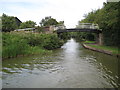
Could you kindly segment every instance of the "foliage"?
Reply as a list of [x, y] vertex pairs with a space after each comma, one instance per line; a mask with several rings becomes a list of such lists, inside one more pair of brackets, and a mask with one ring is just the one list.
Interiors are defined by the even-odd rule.
[[71, 36], [77, 39], [78, 40], [82, 41], [87, 40], [94, 41], [95, 39], [95, 34], [93, 33], [86, 32], [88, 33], [84, 32], [73, 32], [75, 33], [71, 33]]
[[23, 29], [24, 28], [34, 28], [36, 24], [34, 21], [28, 20], [30, 21], [28, 21], [21, 23], [19, 28]]
[[92, 11], [93, 12], [89, 12], [86, 16], [85, 14], [85, 19], [84, 19], [79, 22], [84, 23], [97, 23], [99, 26], [101, 30], [102, 28], [104, 40], [104, 44], [107, 45], [118, 46], [119, 41], [118, 38], [119, 34], [118, 36], [119, 28], [119, 21], [118, 21], [120, 17], [119, 14], [118, 10], [120, 9], [120, 2], [107, 2], [109, 3], [104, 3], [104, 7], [100, 9]]
[[50, 16], [43, 18], [40, 22], [39, 24], [41, 25], [37, 27], [37, 31], [40, 33], [41, 32], [42, 33], [46, 31], [44, 30], [46, 26], [47, 27], [52, 26], [52, 25], [56, 27], [57, 26], [59, 28], [63, 26], [64, 27], [65, 27], [64, 22], [65, 21], [59, 21], [59, 22], [55, 19]]
[[43, 29], [45, 28], [38, 26], [37, 25], [36, 30], [38, 33], [43, 33], [45, 31]]
[[5, 14], [3, 14], [2, 17], [2, 31], [5, 32], [9, 32], [14, 30], [18, 28], [17, 23], [16, 25], [15, 17], [9, 16], [8, 16]]
[[19, 55], [37, 54], [43, 54], [47, 52], [49, 51], [47, 50], [50, 50], [58, 48], [63, 45], [63, 42], [58, 38], [56, 34], [36, 34], [32, 33], [16, 32], [11, 32], [9, 33], [3, 33], [2, 38], [3, 39], [2, 42], [3, 43], [2, 46], [2, 57], [5, 58], [15, 57]]
[[59, 21], [58, 24], [63, 25], [64, 25], [64, 21]]
[[0, 16], [0, 59], [2, 56], [2, 31], [1, 33], [2, 29], [2, 21]]
[[28, 42], [20, 37], [20, 36], [8, 33], [3, 33], [2, 37], [3, 45], [3, 51], [2, 56], [5, 57], [14, 57], [21, 54], [25, 54], [27, 49], [28, 49], [29, 46], [26, 44]]
[[0, 15], [0, 31], [2, 31], [2, 17]]
[[95, 43], [95, 41], [84, 41], [84, 43], [91, 44], [91, 43]]
[[17, 20], [16, 22], [16, 17], [5, 15], [7, 14], [3, 14], [1, 18], [2, 18], [2, 31], [5, 32], [9, 32], [19, 28], [23, 29], [24, 28], [34, 28], [36, 24], [35, 22], [30, 20], [22, 23], [19, 25], [18, 24]]
[[57, 25], [59, 23], [55, 20], [57, 19], [51, 18], [51, 16], [48, 17], [45, 17], [45, 18], [41, 20], [40, 25], [43, 26], [44, 26]]
[[52, 34], [54, 35], [49, 34], [51, 35], [48, 35], [46, 41], [45, 39], [43, 47], [46, 49], [50, 50], [54, 49], [59, 48], [63, 45], [63, 42], [56, 36], [58, 35]]
[[65, 41], [68, 41], [66, 40], [70, 39], [71, 35], [70, 37], [70, 33], [66, 32], [62, 32], [64, 33], [59, 33], [58, 36], [59, 38]]

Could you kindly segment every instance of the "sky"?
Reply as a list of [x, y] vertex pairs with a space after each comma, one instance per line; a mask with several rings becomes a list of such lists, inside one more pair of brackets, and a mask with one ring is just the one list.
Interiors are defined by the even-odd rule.
[[2, 15], [4, 13], [10, 16], [14, 16], [17, 17], [23, 22], [30, 20], [31, 20], [37, 23], [38, 26], [43, 17], [44, 19], [47, 16], [51, 16], [51, 17], [56, 19], [58, 21], [64, 21], [66, 27], [69, 28], [73, 28], [77, 25], [80, 20], [84, 19], [84, 15], [93, 10], [99, 9], [103, 7], [103, 2], [106, 2], [106, 0], [0, 0], [0, 4], [1, 8], [0, 11], [0, 15]]

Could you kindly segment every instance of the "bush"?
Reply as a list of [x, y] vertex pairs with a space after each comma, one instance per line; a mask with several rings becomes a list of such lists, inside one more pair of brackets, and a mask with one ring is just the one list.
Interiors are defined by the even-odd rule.
[[[60, 48], [63, 44], [63, 42], [58, 38], [56, 34], [38, 34], [30, 33], [16, 32], [12, 32], [10, 33], [3, 33], [2, 38], [2, 43], [3, 41], [2, 47], [3, 49], [2, 53], [2, 57], [5, 58], [15, 57], [19, 55], [32, 54], [40, 53], [44, 53], [48, 51], [47, 50], [52, 50], [53, 49]], [[48, 49], [46, 50], [44, 49]]]
[[48, 39], [45, 39], [43, 46], [44, 48], [50, 50], [58, 48], [60, 48], [63, 44], [62, 40], [61, 42], [60, 40], [57, 36], [53, 34], [54, 35], [50, 35], [46, 38]]
[[50, 50], [58, 48], [62, 45], [63, 45], [63, 42], [58, 38], [56, 34], [30, 34], [32, 35], [28, 35], [24, 37], [28, 42], [29, 45], [32, 46], [37, 46], [42, 47], [46, 49]]
[[3, 33], [2, 37], [3, 43], [3, 47], [2, 56], [5, 57], [14, 57], [21, 54], [24, 54], [28, 51], [26, 50], [30, 47], [27, 45], [27, 41], [24, 39], [23, 39], [19, 36], [8, 33]]

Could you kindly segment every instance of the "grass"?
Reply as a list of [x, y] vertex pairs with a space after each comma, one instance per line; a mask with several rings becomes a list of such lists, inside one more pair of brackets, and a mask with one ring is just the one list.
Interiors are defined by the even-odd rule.
[[84, 41], [84, 43], [95, 43], [95, 41]]
[[118, 48], [119, 47], [115, 47], [109, 46], [99, 45], [87, 44], [88, 46], [93, 47], [99, 49], [106, 50], [112, 52], [114, 54], [120, 54], [119, 50], [120, 51]]

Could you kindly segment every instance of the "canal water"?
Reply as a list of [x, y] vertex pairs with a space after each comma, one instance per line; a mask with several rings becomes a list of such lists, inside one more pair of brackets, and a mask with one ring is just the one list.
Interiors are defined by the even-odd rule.
[[3, 61], [2, 64], [3, 73], [2, 74], [2, 84], [3, 88], [114, 88], [119, 86], [118, 79], [119, 79], [118, 74], [118, 59], [115, 57], [104, 54], [86, 49], [84, 49], [80, 43], [75, 41], [76, 40], [72, 39], [67, 41], [60, 49], [54, 50], [52, 54], [42, 56], [38, 55], [22, 57], [9, 59]]

